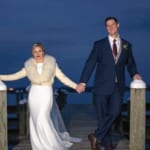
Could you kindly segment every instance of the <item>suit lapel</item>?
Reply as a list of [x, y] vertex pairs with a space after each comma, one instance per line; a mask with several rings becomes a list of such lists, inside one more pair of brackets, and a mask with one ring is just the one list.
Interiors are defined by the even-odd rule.
[[116, 58], [115, 59], [115, 63], [117, 63], [122, 53], [122, 39], [120, 39], [120, 42], [119, 53], [118, 53]]
[[127, 48], [124, 46], [127, 46], [127, 44], [121, 37], [120, 41], [121, 39], [120, 44], [119, 52], [117, 56], [118, 57], [114, 57], [112, 51], [111, 45], [110, 45], [108, 37], [106, 37], [106, 43], [107, 49], [110, 54], [111, 55], [114, 62], [116, 65], [120, 60], [122, 56], [123, 58], [123, 51]]
[[123, 58], [123, 53], [126, 48], [127, 43], [122, 39], [121, 38], [120, 49], [120, 53], [118, 54], [118, 58], [116, 62], [117, 64], [120, 60], [122, 56]]
[[114, 57], [113, 52], [112, 54], [112, 50], [108, 37], [106, 39], [107, 47], [108, 51], [109, 49], [110, 55], [111, 55], [113, 60], [116, 65], [117, 62], [119, 57]]
[[114, 57], [114, 54], [113, 56], [111, 45], [110, 45], [108, 37], [106, 39], [109, 51], [110, 51], [115, 64], [117, 64], [120, 59], [121, 58], [123, 53], [122, 54], [124, 47], [122, 46], [127, 44], [125, 42], [121, 37], [120, 42], [119, 52], [117, 56], [118, 57]]

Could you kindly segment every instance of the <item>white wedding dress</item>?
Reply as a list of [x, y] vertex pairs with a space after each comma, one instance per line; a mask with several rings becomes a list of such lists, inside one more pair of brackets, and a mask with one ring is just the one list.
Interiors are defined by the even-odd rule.
[[[53, 91], [51, 86], [32, 85], [30, 88], [28, 101], [30, 114], [30, 138], [32, 149], [33, 150], [67, 150], [72, 146], [72, 142], [79, 142], [82, 140], [79, 138], [72, 138], [66, 130], [58, 108], [56, 102], [53, 101]], [[42, 65], [41, 63], [37, 65], [38, 72], [41, 73], [42, 69]]]

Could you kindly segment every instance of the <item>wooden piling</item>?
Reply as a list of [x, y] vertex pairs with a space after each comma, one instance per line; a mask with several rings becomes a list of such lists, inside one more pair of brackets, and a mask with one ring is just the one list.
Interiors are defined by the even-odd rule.
[[8, 146], [7, 131], [7, 95], [6, 97], [7, 93], [6, 87], [0, 80], [0, 150], [8, 150]]
[[28, 138], [30, 134], [29, 127], [29, 111], [28, 104], [26, 104], [26, 135]]
[[26, 109], [24, 104], [21, 105], [20, 103], [18, 110], [19, 110], [19, 136], [22, 137], [26, 135]]
[[129, 145], [130, 150], [145, 150], [145, 88], [146, 86], [144, 82], [140, 80], [141, 81], [133, 81], [131, 84], [131, 88], [130, 95], [131, 93], [130, 112], [130, 147]]
[[[23, 90], [19, 89], [21, 90], [18, 90], [16, 91], [18, 104], [18, 113], [19, 123], [18, 121], [19, 125], [19, 137], [22, 141], [22, 138], [27, 138], [25, 137], [29, 136], [29, 112], [26, 98], [24, 97], [23, 96], [24, 92], [23, 94]], [[20, 101], [21, 99], [22, 101], [22, 102]]]

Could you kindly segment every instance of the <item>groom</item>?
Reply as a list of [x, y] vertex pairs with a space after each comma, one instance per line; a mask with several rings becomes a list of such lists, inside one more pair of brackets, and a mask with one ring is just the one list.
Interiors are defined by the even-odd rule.
[[91, 142], [91, 146], [92, 150], [100, 150], [99, 144], [104, 146], [105, 150], [112, 150], [111, 129], [112, 125], [115, 120], [120, 113], [123, 97], [125, 85], [125, 67], [126, 67], [132, 79], [140, 80], [141, 76], [138, 73], [135, 61], [132, 52], [132, 48], [130, 43], [122, 38], [118, 33], [119, 25], [118, 20], [114, 17], [109, 17], [105, 19], [105, 26], [108, 33], [108, 36], [100, 40], [95, 42], [92, 50], [87, 60], [80, 78], [80, 82], [77, 89], [80, 93], [84, 91], [87, 83], [94, 69], [96, 68], [96, 71], [94, 85], [94, 99], [96, 106], [96, 110], [98, 117], [98, 126], [96, 130], [88, 135], [89, 141]]

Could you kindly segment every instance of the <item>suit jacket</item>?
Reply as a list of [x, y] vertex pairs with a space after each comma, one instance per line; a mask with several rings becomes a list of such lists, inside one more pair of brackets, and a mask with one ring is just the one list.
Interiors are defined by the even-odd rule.
[[125, 86], [125, 68], [127, 67], [129, 73], [132, 78], [137, 72], [138, 74], [136, 64], [132, 53], [132, 49], [131, 44], [127, 41], [123, 39], [121, 39], [121, 42], [120, 53], [116, 61], [115, 59], [114, 59], [109, 41], [108, 37], [105, 38], [95, 42], [92, 50], [87, 60], [82, 73], [81, 75], [80, 82], [83, 83], [87, 83], [94, 69], [96, 68], [95, 78], [94, 83], [94, 93], [97, 94], [111, 94], [115, 85], [116, 79], [119, 86], [120, 92], [120, 94], [123, 94]]

